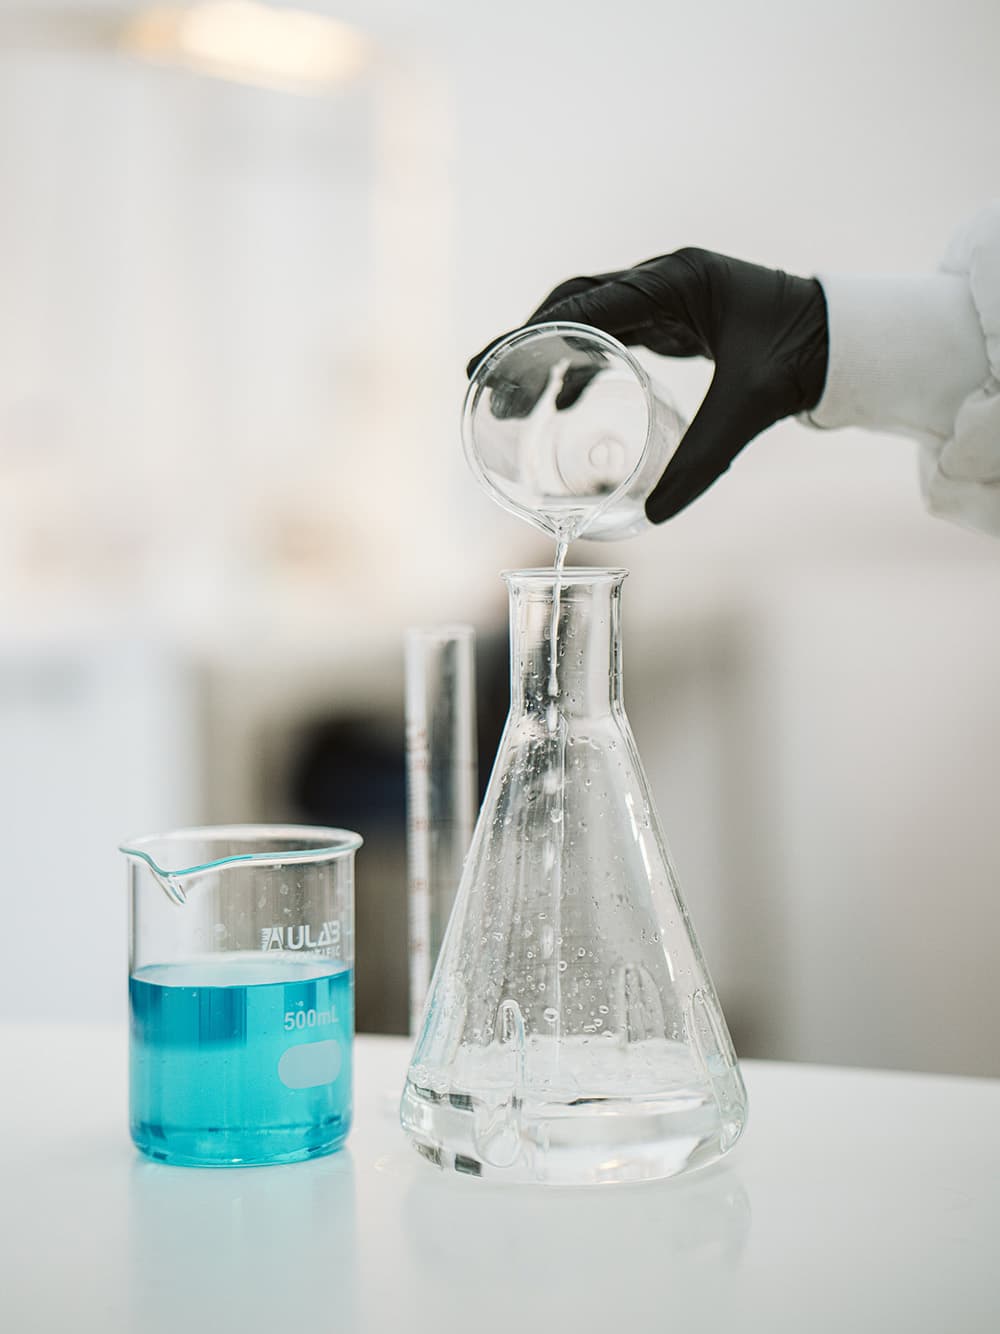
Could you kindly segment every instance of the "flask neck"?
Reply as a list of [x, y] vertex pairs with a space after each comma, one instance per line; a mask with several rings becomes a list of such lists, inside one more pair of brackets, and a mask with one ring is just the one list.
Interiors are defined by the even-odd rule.
[[[510, 599], [511, 655], [511, 715], [548, 714], [554, 704], [563, 716], [584, 717], [604, 716], [621, 705], [622, 693], [620, 619], [620, 592], [625, 570], [568, 568], [557, 578], [554, 568], [506, 573]], [[553, 650], [556, 655], [553, 673]]]

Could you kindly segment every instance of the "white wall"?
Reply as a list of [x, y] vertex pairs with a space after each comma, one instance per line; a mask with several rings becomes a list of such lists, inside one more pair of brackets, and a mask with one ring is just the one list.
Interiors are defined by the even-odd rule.
[[127, 920], [125, 865], [117, 846], [128, 837], [156, 827], [180, 827], [197, 817], [203, 798], [197, 724], [200, 685], [192, 671], [162, 644], [78, 636], [15, 643], [0, 636], [0, 829], [3, 842], [3, 912], [5, 951], [0, 976], [0, 1018], [20, 1017], [37, 1022], [124, 1021]]
[[[88, 56], [17, 52], [0, 57], [0, 292], [0, 602], [10, 631], [79, 617], [82, 604], [127, 632], [143, 621], [199, 654], [271, 657], [293, 677], [300, 656], [396, 650], [405, 624], [438, 616], [490, 622], [503, 613], [498, 568], [544, 557], [544, 547], [478, 493], [459, 456], [457, 422], [465, 359], [498, 330], [517, 324], [557, 281], [695, 243], [796, 271], [925, 269], [935, 264], [955, 224], [993, 194], [1000, 10], [992, 3], [664, 3], [510, 0], [502, 6], [346, 0], [335, 12], [372, 32], [388, 53], [375, 77], [340, 99], [301, 101]], [[628, 702], [688, 895], [723, 995], [752, 1049], [785, 1056], [1000, 1072], [991, 1024], [1000, 996], [989, 965], [998, 939], [992, 890], [1000, 863], [988, 826], [996, 773], [993, 683], [1000, 650], [990, 594], [1000, 575], [998, 545], [923, 516], [909, 444], [850, 432], [822, 435], [787, 422], [753, 444], [711, 495], [646, 541], [574, 553], [631, 566], [626, 602]], [[660, 366], [690, 413], [707, 383], [704, 365]]]

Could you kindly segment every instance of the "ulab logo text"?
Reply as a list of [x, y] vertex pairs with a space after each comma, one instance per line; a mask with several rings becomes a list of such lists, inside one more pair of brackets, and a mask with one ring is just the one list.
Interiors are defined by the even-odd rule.
[[284, 926], [269, 926], [261, 929], [260, 947], [262, 951], [279, 950], [310, 950], [327, 949], [340, 945], [341, 929], [339, 921], [323, 922], [317, 935], [313, 935], [314, 927], [309, 924], [300, 924]]

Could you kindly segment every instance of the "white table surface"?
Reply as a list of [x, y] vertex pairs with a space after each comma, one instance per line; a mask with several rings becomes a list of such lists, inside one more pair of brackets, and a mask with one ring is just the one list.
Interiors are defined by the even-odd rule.
[[556, 1332], [650, 1330], [733, 1332], [995, 1334], [1000, 1330], [1000, 1082], [749, 1062], [744, 1067], [752, 1107], [745, 1139], [722, 1164], [671, 1182], [574, 1190], [503, 1186], [440, 1172], [416, 1156], [397, 1127], [395, 1105], [409, 1049], [403, 1039], [365, 1038], [357, 1042], [356, 1123], [344, 1152], [290, 1167], [212, 1171], [164, 1167], [139, 1157], [126, 1134], [126, 1035], [118, 1030], [0, 1026], [0, 1328], [7, 1334], [37, 1331], [221, 1332], [354, 1331]]

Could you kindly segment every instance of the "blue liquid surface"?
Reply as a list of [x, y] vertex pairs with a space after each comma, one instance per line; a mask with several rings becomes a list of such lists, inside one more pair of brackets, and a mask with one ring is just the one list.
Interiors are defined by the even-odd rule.
[[130, 1101], [132, 1137], [139, 1150], [162, 1161], [193, 1165], [243, 1165], [290, 1162], [330, 1152], [342, 1143], [350, 1127], [352, 1099], [353, 973], [342, 961], [260, 954], [234, 954], [184, 963], [143, 967], [130, 978]]

